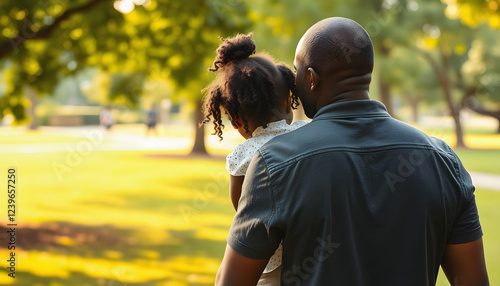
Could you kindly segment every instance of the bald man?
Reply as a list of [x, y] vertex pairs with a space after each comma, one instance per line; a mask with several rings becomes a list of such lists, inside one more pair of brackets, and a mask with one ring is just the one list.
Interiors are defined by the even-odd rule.
[[439, 267], [442, 267], [452, 285], [489, 285], [483, 253], [482, 236], [471, 178], [454, 152], [448, 145], [390, 117], [383, 104], [369, 99], [369, 87], [374, 62], [373, 49], [370, 37], [360, 25], [350, 19], [340, 18], [329, 18], [316, 23], [304, 34], [297, 47], [295, 61], [297, 90], [307, 116], [313, 119], [311, 123], [287, 134], [275, 137], [257, 152], [247, 172], [237, 213], [232, 224], [223, 261], [218, 273], [216, 285], [255, 285], [268, 260], [282, 240], [283, 246], [281, 285], [416, 285], [435, 285]]

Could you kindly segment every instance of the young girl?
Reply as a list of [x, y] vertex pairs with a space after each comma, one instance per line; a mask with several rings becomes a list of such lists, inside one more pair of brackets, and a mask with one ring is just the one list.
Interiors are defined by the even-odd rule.
[[[222, 140], [223, 126], [221, 115], [223, 111], [233, 126], [247, 141], [237, 146], [233, 152], [227, 156], [226, 167], [230, 174], [230, 196], [235, 209], [237, 210], [243, 182], [245, 174], [251, 160], [258, 149], [273, 137], [294, 130], [307, 123], [306, 121], [299, 121], [290, 125], [293, 118], [292, 109], [298, 107], [298, 100], [295, 94], [294, 73], [284, 64], [275, 64], [273, 59], [269, 55], [260, 53], [255, 56], [255, 46], [251, 33], [247, 35], [241, 35], [228, 39], [223, 39], [223, 43], [219, 46], [214, 64], [209, 70], [218, 73], [216, 79], [205, 89], [207, 93], [204, 100], [204, 111], [206, 118], [203, 123], [213, 122], [215, 131], [213, 135], [217, 135]], [[264, 270], [258, 285], [279, 285], [280, 281], [282, 245], [280, 245]]]

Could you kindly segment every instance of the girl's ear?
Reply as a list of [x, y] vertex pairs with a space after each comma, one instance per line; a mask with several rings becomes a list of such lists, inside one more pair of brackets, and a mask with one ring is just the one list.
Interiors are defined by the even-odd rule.
[[237, 117], [231, 122], [233, 127], [233, 128], [238, 129], [242, 126], [243, 126], [243, 124], [242, 120], [238, 117]]
[[285, 105], [286, 103], [285, 110], [287, 114], [291, 112], [292, 112], [291, 103], [291, 96], [288, 96]]

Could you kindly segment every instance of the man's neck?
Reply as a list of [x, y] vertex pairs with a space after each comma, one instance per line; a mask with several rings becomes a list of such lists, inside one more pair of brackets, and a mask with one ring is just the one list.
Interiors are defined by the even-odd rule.
[[336, 94], [334, 95], [321, 102], [318, 102], [317, 110], [318, 110], [323, 107], [334, 103], [344, 102], [358, 100], [370, 100], [369, 94], [368, 90], [353, 90], [355, 91], [342, 92], [344, 93]]

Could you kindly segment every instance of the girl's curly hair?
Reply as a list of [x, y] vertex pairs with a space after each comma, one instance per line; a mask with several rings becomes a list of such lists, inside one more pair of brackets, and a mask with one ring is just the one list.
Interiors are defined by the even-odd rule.
[[217, 135], [222, 141], [223, 126], [221, 112], [222, 110], [234, 126], [236, 118], [241, 118], [244, 125], [244, 129], [249, 135], [248, 119], [256, 120], [260, 126], [266, 127], [273, 114], [287, 97], [291, 95], [292, 108], [297, 108], [298, 100], [296, 93], [294, 74], [288, 66], [282, 63], [276, 64], [272, 57], [266, 54], [255, 55], [256, 47], [252, 38], [253, 32], [247, 35], [240, 34], [233, 38], [222, 39], [222, 44], [218, 47], [213, 66], [208, 71], [218, 72], [216, 79], [202, 91], [206, 93], [204, 98], [203, 111], [205, 118], [201, 125], [212, 121], [214, 125], [214, 131], [213, 135]]

